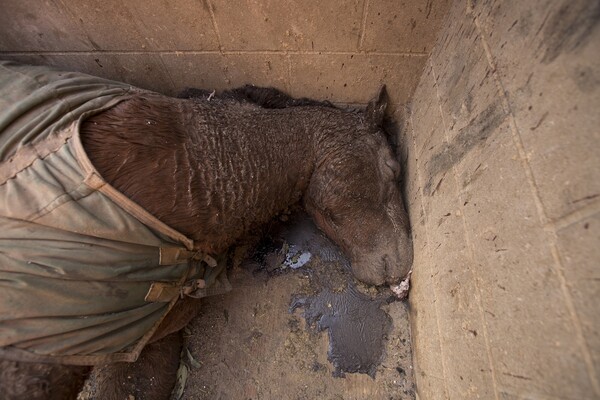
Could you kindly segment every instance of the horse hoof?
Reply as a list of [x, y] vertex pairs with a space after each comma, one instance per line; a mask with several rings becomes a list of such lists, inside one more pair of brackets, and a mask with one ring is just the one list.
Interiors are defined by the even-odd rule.
[[76, 399], [78, 393], [83, 385], [86, 376], [89, 371], [88, 367], [33, 363], [24, 363], [5, 360], [0, 360], [0, 397], [4, 400], [65, 400]]
[[78, 398], [82, 400], [120, 400], [124, 399], [147, 400], [169, 400], [176, 381], [176, 375], [180, 359], [180, 354], [183, 341], [181, 332], [175, 332], [155, 342], [146, 345], [138, 360], [132, 363], [118, 363], [96, 366], [93, 370]]

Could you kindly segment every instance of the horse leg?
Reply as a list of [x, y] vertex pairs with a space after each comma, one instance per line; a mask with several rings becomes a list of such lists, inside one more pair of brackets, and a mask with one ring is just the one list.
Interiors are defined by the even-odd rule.
[[89, 399], [98, 400], [126, 399], [131, 395], [137, 400], [163, 400], [168, 399], [176, 381], [176, 373], [179, 365], [181, 348], [183, 343], [181, 329], [189, 323], [198, 313], [200, 309], [200, 299], [186, 298], [177, 303], [158, 328], [136, 362], [130, 363], [117, 363], [94, 367], [85, 389], [89, 394]]
[[185, 327], [191, 320], [197, 316], [200, 310], [201, 299], [187, 297], [179, 301], [178, 301], [159, 326], [150, 340], [151, 343], [160, 339], [172, 333], [179, 331]]
[[169, 335], [146, 346], [137, 361], [132, 363], [122, 362], [98, 366], [93, 369], [84, 391], [87, 399], [100, 400], [119, 400], [131, 398], [138, 400], [168, 400], [175, 385], [183, 340], [181, 331]]
[[17, 362], [6, 360], [0, 360], [0, 393], [3, 400], [75, 400], [84, 383], [85, 379], [90, 370], [88, 366], [74, 366], [51, 364]]

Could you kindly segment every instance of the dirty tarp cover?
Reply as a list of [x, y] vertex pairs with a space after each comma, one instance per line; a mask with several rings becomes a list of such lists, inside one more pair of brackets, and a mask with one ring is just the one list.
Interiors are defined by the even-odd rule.
[[0, 63], [0, 357], [77, 364], [93, 364], [112, 361], [134, 361], [152, 332], [177, 299], [150, 303], [144, 300], [152, 283], [158, 281], [180, 284], [190, 276], [191, 262], [177, 258], [171, 265], [160, 265], [161, 248], [178, 247], [189, 252], [193, 245], [191, 241], [146, 213], [101, 179], [87, 158], [79, 140], [78, 130], [81, 119], [112, 106], [139, 90], [124, 84], [77, 73], [62, 72], [44, 67], [21, 66], [10, 62]]

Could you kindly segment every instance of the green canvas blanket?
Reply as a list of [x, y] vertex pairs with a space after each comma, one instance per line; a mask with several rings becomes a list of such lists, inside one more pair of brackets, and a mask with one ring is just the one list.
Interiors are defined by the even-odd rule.
[[128, 85], [78, 73], [64, 72], [45, 67], [23, 66], [8, 62], [0, 63], [0, 357], [18, 360], [90, 365], [116, 361], [134, 361], [159, 324], [182, 294], [182, 289], [193, 282], [222, 282], [206, 289], [199, 289], [194, 292], [198, 297], [230, 289], [220, 269], [207, 267], [199, 258], [190, 239], [162, 223], [105, 182], [88, 159], [79, 137], [79, 127], [82, 120], [129, 98], [133, 93], [141, 91]]

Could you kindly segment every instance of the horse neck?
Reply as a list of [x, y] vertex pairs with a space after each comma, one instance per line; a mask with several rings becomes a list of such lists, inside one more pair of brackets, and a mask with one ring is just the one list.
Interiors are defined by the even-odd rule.
[[[202, 249], [205, 245], [214, 246], [209, 251], [218, 252], [253, 227], [266, 222], [284, 209], [300, 200], [308, 185], [315, 166], [317, 134], [322, 119], [322, 113], [319, 108], [308, 107], [273, 110], [235, 104], [218, 105], [206, 112], [207, 103], [194, 103], [195, 112], [183, 114], [191, 117], [189, 122], [190, 132], [186, 143], [190, 156], [189, 161], [195, 174], [193, 178], [195, 190], [195, 210], [201, 210], [206, 219], [194, 238]], [[216, 242], [220, 248], [214, 248]], [[207, 114], [212, 120], [207, 121]]]
[[329, 133], [343, 125], [343, 116], [339, 110], [316, 107], [297, 107], [275, 110], [216, 100], [211, 101], [177, 100], [155, 95], [139, 95], [83, 122], [81, 129], [82, 139], [90, 159], [107, 181], [159, 219], [194, 240], [200, 250], [217, 254], [254, 227], [265, 222], [301, 198], [309, 183], [313, 171], [324, 158], [319, 156], [334, 146], [328, 144]]

